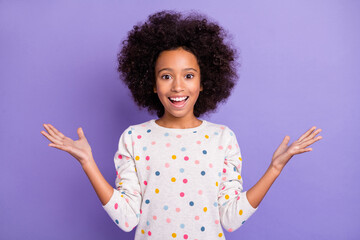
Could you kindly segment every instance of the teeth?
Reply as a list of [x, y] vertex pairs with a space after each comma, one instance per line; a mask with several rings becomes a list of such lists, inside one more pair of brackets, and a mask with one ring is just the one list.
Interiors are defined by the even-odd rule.
[[188, 97], [183, 97], [179, 98], [169, 98], [173, 101], [182, 101], [186, 99]]

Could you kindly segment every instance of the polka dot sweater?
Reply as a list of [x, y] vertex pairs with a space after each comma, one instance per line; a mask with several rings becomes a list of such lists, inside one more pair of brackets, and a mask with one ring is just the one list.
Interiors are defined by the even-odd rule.
[[136, 227], [135, 240], [148, 239], [210, 239], [225, 239], [221, 226], [229, 232], [235, 231], [258, 209], [251, 206], [246, 197], [246, 191], [243, 191], [243, 181], [241, 175], [242, 161], [240, 149], [235, 134], [226, 126], [213, 123], [203, 120], [201, 125], [194, 128], [182, 129], [166, 128], [159, 125], [153, 119], [144, 123], [130, 126], [123, 132], [119, 140], [118, 149], [114, 157], [116, 172], [116, 187], [110, 200], [103, 207], [116, 225], [124, 231], [128, 232]]

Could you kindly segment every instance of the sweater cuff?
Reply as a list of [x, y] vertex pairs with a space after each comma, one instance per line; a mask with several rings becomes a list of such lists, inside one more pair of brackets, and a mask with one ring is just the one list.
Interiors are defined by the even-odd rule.
[[105, 209], [105, 211], [109, 212], [114, 209], [115, 202], [116, 196], [116, 194], [120, 194], [119, 193], [117, 190], [113, 189], [113, 193], [109, 201], [104, 205], [101, 206]]
[[245, 198], [246, 201], [245, 202], [247, 205], [247, 207], [253, 214], [258, 208], [259, 207], [255, 208], [249, 203], [249, 202], [247, 198], [246, 193], [248, 191], [245, 191], [241, 193], [242, 196], [241, 197]]

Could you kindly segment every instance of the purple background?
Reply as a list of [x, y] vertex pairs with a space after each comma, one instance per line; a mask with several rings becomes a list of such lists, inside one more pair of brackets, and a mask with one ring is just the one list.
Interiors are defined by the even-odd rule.
[[95, 159], [103, 175], [113, 187], [115, 180], [115, 169], [113, 159], [119, 136], [127, 126], [143, 122], [156, 117], [138, 109], [131, 99], [130, 94], [118, 78], [116, 56], [121, 42], [133, 25], [146, 19], [149, 14], [165, 9], [186, 10], [199, 10], [218, 22], [232, 34], [234, 44], [240, 49], [242, 66], [239, 70], [240, 79], [227, 103], [220, 106], [217, 112], [203, 119], [230, 126], [237, 136], [244, 160], [242, 173], [245, 191], [253, 186], [266, 171], [273, 153], [285, 135], [290, 135], [292, 142], [312, 126], [323, 128], [323, 139], [313, 145], [313, 151], [293, 157], [265, 197], [256, 213], [240, 228], [232, 233], [225, 232], [226, 239], [359, 239], [360, 191], [359, 109], [360, 41], [360, 1], [257, 1], [253, 3], [242, 1], [113, 1], [0, 1], [0, 7], [0, 191], [0, 239], [133, 239], [135, 231], [125, 233], [114, 224], [103, 209], [87, 177], [76, 160], [67, 153], [48, 146], [49, 141], [41, 134], [43, 123], [51, 123], [69, 137], [77, 139], [76, 129], [81, 126], [92, 147]]

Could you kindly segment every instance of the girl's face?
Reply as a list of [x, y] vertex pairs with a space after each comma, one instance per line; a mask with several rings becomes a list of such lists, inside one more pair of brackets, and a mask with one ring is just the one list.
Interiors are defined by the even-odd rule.
[[165, 110], [164, 118], [170, 119], [171, 118], [182, 118], [186, 120], [194, 119], [193, 109], [199, 95], [199, 94], [203, 89], [200, 82], [200, 68], [194, 55], [182, 48], [179, 48], [175, 50], [167, 50], [160, 53], [155, 65], [155, 72], [156, 84], [154, 87], [154, 92], [156, 92]]

